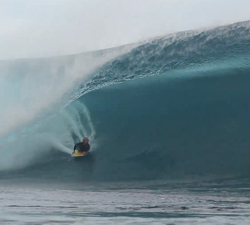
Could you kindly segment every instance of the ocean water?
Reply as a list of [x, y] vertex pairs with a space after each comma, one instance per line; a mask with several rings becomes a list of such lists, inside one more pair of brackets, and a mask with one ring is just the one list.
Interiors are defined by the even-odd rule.
[[[0, 62], [0, 200], [0, 224], [172, 224], [249, 224], [250, 164], [250, 101], [250, 22], [246, 21], [209, 30], [183, 32], [156, 38], [145, 42], [111, 49], [62, 57], [41, 59], [24, 59]], [[82, 160], [74, 160], [71, 155], [74, 144], [86, 136], [90, 137], [91, 153]]]
[[244, 185], [235, 180], [203, 181], [199, 183], [188, 181], [184, 183], [174, 182], [153, 181], [149, 182], [129, 182], [105, 183], [65, 184], [25, 184], [5, 185], [1, 187], [0, 220], [1, 224], [170, 224], [249, 224], [249, 202], [250, 191], [249, 186], [249, 181], [245, 180]]

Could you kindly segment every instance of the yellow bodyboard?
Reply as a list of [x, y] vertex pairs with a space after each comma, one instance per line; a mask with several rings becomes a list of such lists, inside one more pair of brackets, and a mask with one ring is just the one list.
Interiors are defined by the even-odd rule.
[[83, 153], [77, 150], [75, 150], [72, 154], [73, 157], [82, 157], [87, 155], [87, 153]]

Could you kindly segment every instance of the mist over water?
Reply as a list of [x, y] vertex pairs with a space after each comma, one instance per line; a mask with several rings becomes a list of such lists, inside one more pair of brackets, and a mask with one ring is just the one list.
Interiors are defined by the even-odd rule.
[[76, 103], [66, 109], [65, 106], [71, 102], [69, 96], [83, 84], [97, 67], [110, 60], [123, 52], [127, 52], [132, 46], [125, 46], [118, 49], [111, 49], [104, 52], [102, 51], [71, 56], [56, 58], [4, 61], [0, 62], [1, 80], [0, 85], [1, 99], [0, 138], [1, 170], [22, 168], [35, 163], [42, 158], [46, 158], [48, 153], [53, 148], [71, 154], [74, 142], [81, 140], [84, 136], [88, 136], [92, 141], [95, 136], [95, 130], [92, 124], [90, 113], [85, 105]]
[[47, 57], [65, 55], [110, 48], [151, 38], [176, 32], [204, 28], [210, 28], [225, 25], [236, 22], [249, 20], [250, 1], [246, 0], [220, 0], [219, 2], [215, 0], [206, 1], [190, 0], [136, 0], [138, 1], [128, 0], [121, 1], [111, 0], [104, 4], [102, 0], [83, 1], [79, 0], [74, 0], [70, 1], [66, 0], [38, 0], [34, 1], [24, 0], [21, 2], [18, 0], [7, 1], [3, 0], [0, 9], [0, 44], [1, 48], [0, 55], [0, 59], [7, 59]]
[[[248, 21], [212, 29], [181, 32], [159, 37], [131, 45], [82, 54], [48, 58], [0, 61], [0, 224], [152, 224], [248, 224], [249, 216], [250, 125], [250, 22]], [[78, 161], [71, 157], [74, 144], [84, 138], [89, 136], [91, 149], [88, 155]]]
[[[223, 176], [248, 174], [248, 149], [249, 143], [247, 138], [249, 105], [248, 100], [249, 47], [250, 40], [249, 21], [204, 31], [189, 31], [161, 37], [138, 44], [84, 54], [54, 58], [6, 61], [1, 61], [1, 116], [0, 120], [1, 148], [1, 170], [17, 170], [47, 164], [49, 159], [50, 170], [41, 170], [51, 177], [56, 176], [58, 168], [63, 168], [66, 163], [69, 169], [72, 163], [70, 156], [74, 143], [86, 136], [90, 138], [92, 155], [95, 159], [92, 172], [84, 178], [97, 180], [152, 179], [191, 175], [207, 176], [212, 175]], [[63, 180], [67, 175], [61, 174]]]

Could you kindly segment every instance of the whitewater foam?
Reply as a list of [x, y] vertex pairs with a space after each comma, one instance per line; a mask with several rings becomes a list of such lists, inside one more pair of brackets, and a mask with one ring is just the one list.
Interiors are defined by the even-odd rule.
[[102, 51], [71, 56], [55, 58], [38, 59], [6, 61], [0, 61], [0, 98], [1, 102], [0, 107], [1, 112], [0, 123], [0, 137], [16, 130], [32, 121], [45, 113], [51, 113], [66, 104], [69, 98], [68, 96], [83, 83], [86, 82], [89, 77], [97, 68], [114, 58], [130, 50], [133, 46], [132, 45], [112, 50]]
[[[184, 176], [192, 174], [203, 176], [213, 175], [230, 176], [242, 174], [248, 174], [248, 150], [249, 142], [246, 136], [249, 131], [248, 124], [249, 104], [248, 100], [249, 92], [249, 46], [250, 41], [249, 22], [218, 28], [208, 31], [173, 37], [159, 38], [143, 44], [112, 60], [100, 67], [92, 73], [85, 82], [77, 84], [70, 94], [65, 94], [65, 103], [53, 105], [53, 117], [47, 115], [23, 128], [21, 132], [9, 134], [9, 143], [14, 143], [21, 138], [27, 143], [34, 141], [40, 143], [35, 138], [49, 137], [48, 145], [42, 146], [41, 152], [50, 154], [48, 158], [53, 158], [48, 149], [56, 149], [61, 153], [55, 157], [55, 161], [51, 160], [49, 173], [53, 177], [60, 168], [67, 163], [68, 157], [75, 142], [86, 136], [90, 137], [95, 163], [89, 162], [95, 169], [90, 179], [148, 179], [165, 178], [173, 176]], [[7, 149], [6, 140], [2, 140], [3, 149]], [[30, 148], [24, 144], [22, 148], [28, 153]], [[67, 164], [70, 172], [73, 164]], [[78, 77], [79, 69], [74, 77]], [[72, 58], [70, 66], [74, 64]]]

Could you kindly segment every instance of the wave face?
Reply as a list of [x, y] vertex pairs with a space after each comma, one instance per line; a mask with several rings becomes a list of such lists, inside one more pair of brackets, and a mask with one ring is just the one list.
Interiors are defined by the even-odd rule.
[[[243, 22], [206, 31], [196, 31], [184, 32], [159, 38], [134, 46], [111, 59], [102, 60], [86, 76], [82, 81], [78, 70], [74, 73], [77, 78], [77, 83], [70, 83], [69, 92], [65, 92], [52, 102], [44, 104], [32, 111], [32, 119], [25, 126], [21, 124], [15, 132], [11, 131], [4, 135], [1, 142], [1, 149], [8, 152], [7, 157], [1, 163], [2, 177], [42, 177], [68, 181], [72, 179], [76, 181], [96, 180], [159, 179], [189, 176], [215, 176], [242, 175], [249, 176], [250, 162], [250, 141], [249, 137], [250, 129], [250, 101], [250, 22]], [[91, 154], [81, 162], [76, 162], [69, 157], [73, 144], [84, 136], [90, 136], [92, 149]], [[18, 142], [19, 151], [10, 151], [16, 148]], [[47, 109], [53, 105], [53, 113]], [[47, 113], [41, 115], [45, 108]], [[95, 55], [92, 60], [98, 61]], [[27, 78], [27, 70], [23, 76]], [[31, 65], [29, 59], [26, 64]], [[65, 83], [62, 88], [68, 87]], [[57, 74], [62, 73], [57, 69]]]

